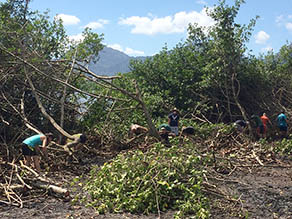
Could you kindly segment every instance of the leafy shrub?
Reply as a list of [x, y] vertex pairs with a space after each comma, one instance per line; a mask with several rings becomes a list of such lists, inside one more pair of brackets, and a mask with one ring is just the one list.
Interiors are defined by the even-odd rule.
[[208, 201], [202, 194], [200, 185], [202, 181], [203, 170], [200, 168], [203, 161], [201, 157], [194, 154], [193, 149], [194, 145], [188, 143], [183, 147], [175, 146], [168, 148], [160, 143], [156, 143], [151, 149], [144, 153], [138, 150], [119, 155], [109, 163], [105, 163], [102, 167], [96, 167], [92, 169], [89, 179], [85, 186], [85, 190], [89, 193], [90, 198], [83, 197], [83, 200], [87, 205], [95, 208], [99, 213], [112, 212], [119, 212], [142, 213], [146, 214], [151, 213], [156, 213], [170, 209], [177, 210], [176, 217], [182, 217], [187, 214], [193, 214], [200, 218], [207, 218], [209, 214], [208, 207], [209, 209]]
[[287, 155], [291, 155], [292, 153], [292, 144], [291, 140], [289, 140], [285, 138], [280, 141], [276, 142], [274, 142], [274, 151], [280, 153]]
[[191, 121], [188, 119], [182, 119], [180, 122], [181, 126], [193, 126], [195, 130], [195, 137], [197, 137], [203, 139], [203, 140], [211, 137], [215, 137], [219, 132], [222, 135], [228, 135], [235, 131], [234, 127], [232, 124], [230, 125], [222, 123], [208, 124], [210, 123], [198, 123]]

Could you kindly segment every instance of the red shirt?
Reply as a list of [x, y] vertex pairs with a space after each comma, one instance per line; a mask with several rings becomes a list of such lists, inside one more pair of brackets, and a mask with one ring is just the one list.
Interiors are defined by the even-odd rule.
[[264, 126], [267, 126], [267, 123], [270, 121], [268, 117], [264, 115], [260, 117], [262, 118], [261, 119]]

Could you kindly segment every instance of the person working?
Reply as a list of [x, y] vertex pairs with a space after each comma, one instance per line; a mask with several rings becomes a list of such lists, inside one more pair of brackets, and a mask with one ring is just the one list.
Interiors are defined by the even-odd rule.
[[131, 137], [134, 133], [136, 135], [140, 135], [140, 134], [148, 132], [148, 129], [147, 128], [137, 124], [132, 124], [130, 128]]
[[176, 137], [178, 135], [179, 131], [179, 120], [180, 118], [179, 113], [177, 109], [178, 108], [174, 108], [170, 114], [168, 116], [168, 125], [170, 126], [172, 134], [173, 133], [175, 133]]
[[183, 126], [182, 129], [181, 135], [185, 136], [189, 136], [194, 135], [195, 131], [193, 127], [191, 126], [186, 126], [188, 127]]
[[280, 113], [277, 117], [277, 125], [279, 129], [281, 137], [286, 137], [287, 135], [288, 128], [287, 123], [287, 118], [285, 114], [284, 113], [283, 111], [282, 113]]
[[84, 144], [87, 140], [87, 139], [86, 135], [82, 134], [83, 133], [80, 133], [72, 135], [73, 138], [72, 139], [68, 138], [64, 147], [65, 150], [68, 151], [71, 156], [72, 153], [71, 148], [75, 147], [74, 150], [74, 151], [79, 149], [81, 144]]
[[256, 132], [257, 136], [261, 138], [262, 136], [263, 138], [264, 132], [264, 126], [262, 121], [260, 117], [256, 115], [252, 115], [251, 118], [252, 122], [253, 120], [255, 124]]
[[236, 120], [234, 123], [235, 128], [236, 128], [239, 133], [242, 133], [247, 126], [248, 122], [247, 122], [244, 120]]
[[42, 150], [47, 159], [48, 157], [46, 146], [52, 141], [53, 137], [52, 133], [48, 133], [46, 134], [42, 134], [34, 135], [30, 137], [25, 139], [22, 143], [22, 154], [24, 155], [25, 159], [25, 164], [30, 167], [33, 161], [35, 169], [39, 172], [41, 171], [40, 164], [40, 150], [39, 146], [41, 145], [42, 146]]
[[176, 136], [174, 132], [173, 134], [171, 131], [171, 127], [167, 124], [162, 124], [158, 127], [158, 131], [162, 142], [165, 146], [169, 147], [171, 146], [169, 140], [169, 136]]
[[264, 114], [260, 117], [264, 127], [263, 137], [266, 138], [267, 132], [267, 126], [268, 122], [272, 127], [272, 124], [270, 120], [267, 116], [266, 113], [262, 113]]

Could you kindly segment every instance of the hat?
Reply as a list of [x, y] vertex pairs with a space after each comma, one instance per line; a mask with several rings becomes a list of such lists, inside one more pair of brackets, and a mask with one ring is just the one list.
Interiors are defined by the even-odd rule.
[[172, 111], [177, 111], [178, 113], [178, 110], [175, 106]]

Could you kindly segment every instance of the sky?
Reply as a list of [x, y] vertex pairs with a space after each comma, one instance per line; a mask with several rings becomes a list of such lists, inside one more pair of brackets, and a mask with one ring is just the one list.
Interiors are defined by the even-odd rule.
[[[207, 15], [204, 6], [212, 7], [219, 2], [216, 0], [30, 0], [29, 7], [32, 10], [37, 10], [41, 13], [48, 10], [51, 18], [57, 18], [62, 20], [68, 35], [73, 39], [80, 39], [81, 34], [85, 27], [90, 27], [94, 33], [104, 34], [103, 44], [123, 52], [130, 56], [150, 56], [159, 53], [165, 45], [169, 50], [187, 38], [187, 28], [189, 23], [197, 23], [202, 26], [210, 26], [214, 22]], [[264, 54], [272, 50], [277, 53], [281, 47], [287, 43], [291, 43], [292, 35], [292, 0], [246, 0], [241, 6], [235, 22], [244, 25], [248, 25], [251, 19], [259, 16], [247, 47], [251, 50], [254, 55]], [[234, 0], [226, 0], [227, 5], [234, 5]]]

